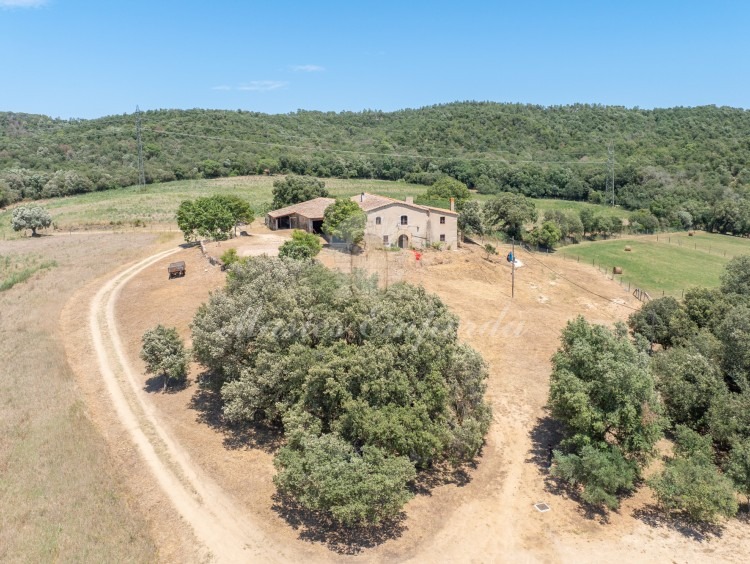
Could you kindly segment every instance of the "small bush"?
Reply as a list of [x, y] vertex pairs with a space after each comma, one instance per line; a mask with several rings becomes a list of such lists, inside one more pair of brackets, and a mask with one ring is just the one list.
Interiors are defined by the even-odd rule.
[[283, 243], [279, 250], [279, 256], [298, 260], [311, 259], [315, 257], [320, 251], [322, 247], [318, 236], [299, 230], [295, 230], [292, 235], [292, 239]]
[[227, 267], [235, 263], [240, 260], [240, 258], [235, 248], [229, 248], [221, 255], [220, 259], [225, 266]]

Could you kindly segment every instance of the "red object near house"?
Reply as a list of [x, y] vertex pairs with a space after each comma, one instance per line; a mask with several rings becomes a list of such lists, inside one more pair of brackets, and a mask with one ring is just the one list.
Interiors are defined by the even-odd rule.
[[421, 260], [422, 254], [421, 252], [415, 251], [414, 250], [414, 255], [415, 259], [417, 262]]

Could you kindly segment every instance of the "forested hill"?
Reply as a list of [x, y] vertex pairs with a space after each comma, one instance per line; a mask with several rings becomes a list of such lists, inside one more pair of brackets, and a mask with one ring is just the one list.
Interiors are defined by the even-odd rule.
[[[369, 111], [334, 113], [303, 111], [278, 116], [243, 111], [181, 110], [148, 111], [141, 113], [146, 182], [202, 177], [284, 172], [304, 173], [322, 177], [369, 177], [429, 183], [442, 174], [448, 174], [483, 192], [518, 191], [531, 196], [597, 200], [606, 189], [608, 144], [614, 147], [616, 199], [629, 209], [671, 207], [691, 200], [711, 205], [722, 199], [743, 197], [750, 182], [750, 111], [716, 106], [646, 110], [590, 105], [545, 107], [528, 105], [465, 102], [392, 112]], [[132, 185], [138, 181], [135, 114], [112, 116], [91, 120], [61, 120], [37, 115], [0, 113], [0, 188], [8, 198], [37, 198]]]

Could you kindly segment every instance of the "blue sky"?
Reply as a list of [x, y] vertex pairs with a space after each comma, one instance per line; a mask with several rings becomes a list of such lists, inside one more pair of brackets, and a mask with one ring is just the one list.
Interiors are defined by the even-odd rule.
[[604, 1], [443, 2], [401, 1], [294, 2], [284, 1], [166, 1], [0, 0], [0, 110], [89, 118], [141, 109], [190, 108], [239, 109], [275, 113], [306, 109], [331, 111], [373, 109], [392, 110], [460, 100], [484, 100], [552, 105], [581, 102], [643, 107], [690, 106], [712, 104], [750, 108], [750, 2]]

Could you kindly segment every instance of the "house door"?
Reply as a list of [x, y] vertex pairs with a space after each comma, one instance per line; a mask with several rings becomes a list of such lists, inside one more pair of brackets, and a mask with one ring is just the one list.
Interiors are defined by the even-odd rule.
[[398, 247], [403, 249], [408, 247], [408, 236], [406, 235], [400, 235], [398, 239]]

